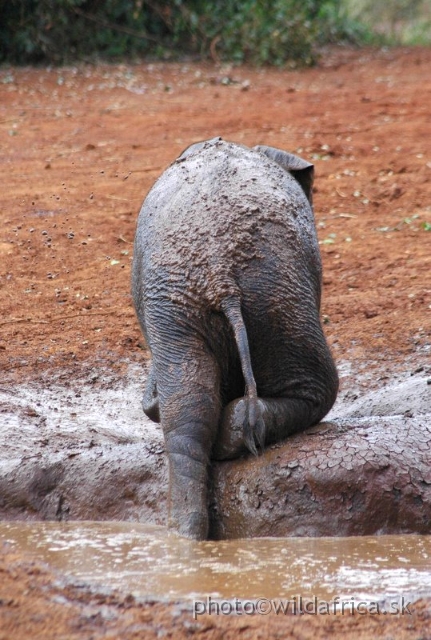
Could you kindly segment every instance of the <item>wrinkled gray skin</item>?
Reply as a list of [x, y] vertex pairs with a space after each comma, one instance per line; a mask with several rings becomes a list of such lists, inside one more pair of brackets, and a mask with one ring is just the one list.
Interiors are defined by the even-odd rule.
[[338, 389], [337, 373], [320, 325], [321, 264], [311, 202], [313, 166], [296, 156], [268, 147], [258, 146], [251, 149], [217, 138], [191, 146], [161, 175], [144, 202], [138, 220], [134, 252], [132, 290], [137, 314], [152, 355], [152, 366], [143, 402], [146, 415], [162, 424], [170, 468], [170, 526], [189, 538], [204, 539], [208, 536], [207, 483], [210, 458], [229, 459], [283, 439], [320, 421], [333, 405]]

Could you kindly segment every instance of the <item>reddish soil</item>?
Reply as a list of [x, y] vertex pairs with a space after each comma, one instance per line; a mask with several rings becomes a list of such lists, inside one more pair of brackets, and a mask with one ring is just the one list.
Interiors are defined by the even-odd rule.
[[[399, 371], [430, 370], [431, 300], [431, 114], [431, 49], [400, 49], [388, 51], [327, 51], [316, 69], [300, 71], [220, 67], [192, 64], [149, 64], [48, 69], [0, 68], [1, 203], [0, 272], [0, 354], [4, 385], [53, 372], [58, 376], [78, 378], [89, 367], [107, 367], [120, 372], [129, 361], [142, 361], [145, 351], [128, 292], [135, 220], [143, 198], [161, 171], [190, 143], [218, 135], [250, 146], [261, 143], [296, 152], [316, 164], [314, 204], [324, 266], [323, 316], [327, 336], [337, 360], [352, 362], [354, 373], [375, 369], [381, 381]], [[135, 638], [165, 635], [204, 637], [282, 637], [429, 638], [430, 602], [418, 605], [413, 616], [389, 619], [381, 616], [285, 618], [214, 618], [194, 622], [190, 614], [173, 605], [137, 603], [123, 595], [105, 596], [62, 584], [48, 569], [4, 549], [0, 559], [0, 638]]]

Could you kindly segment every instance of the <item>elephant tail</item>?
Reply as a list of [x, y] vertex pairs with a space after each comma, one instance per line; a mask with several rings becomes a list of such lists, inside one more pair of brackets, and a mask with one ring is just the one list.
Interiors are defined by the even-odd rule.
[[246, 418], [243, 427], [245, 444], [251, 453], [258, 455], [256, 444], [262, 449], [264, 445], [264, 425], [263, 420], [258, 402], [257, 389], [252, 366], [247, 331], [242, 314], [240, 300], [231, 296], [223, 299], [221, 303], [221, 308], [227, 319], [234, 333], [235, 341], [237, 346], [245, 383]]

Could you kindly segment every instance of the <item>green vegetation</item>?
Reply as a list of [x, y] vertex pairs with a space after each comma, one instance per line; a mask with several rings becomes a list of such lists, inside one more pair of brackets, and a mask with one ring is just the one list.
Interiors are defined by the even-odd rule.
[[402, 42], [407, 39], [419, 43], [429, 36], [431, 20], [429, 0], [394, 0], [387, 2], [376, 0], [274, 0], [270, 3], [260, 0], [220, 0], [216, 2], [207, 0], [90, 0], [11, 0], [2, 3], [2, 16], [0, 24], [0, 60], [16, 63], [64, 63], [97, 56], [109, 59], [138, 56], [169, 59], [191, 56], [257, 64], [311, 64], [316, 60], [318, 46], [332, 42], [371, 42], [377, 37], [394, 43], [402, 32]]
[[360, 21], [373, 41], [389, 45], [431, 45], [431, 1], [425, 0], [344, 0], [343, 4], [349, 20]]

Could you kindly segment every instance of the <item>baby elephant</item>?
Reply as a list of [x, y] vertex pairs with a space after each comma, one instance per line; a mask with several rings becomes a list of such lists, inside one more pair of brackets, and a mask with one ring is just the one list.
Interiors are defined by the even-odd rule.
[[312, 210], [313, 166], [299, 157], [267, 146], [246, 147], [217, 138], [191, 146], [164, 172], [148, 194], [139, 215], [134, 248], [132, 290], [137, 315], [153, 357], [143, 404], [145, 413], [154, 421], [161, 421], [169, 462], [169, 525], [186, 537], [204, 540], [208, 535], [208, 469], [210, 458], [226, 459], [253, 452], [319, 422], [334, 404], [338, 388], [337, 372], [322, 331], [319, 315], [321, 291], [321, 263]]

